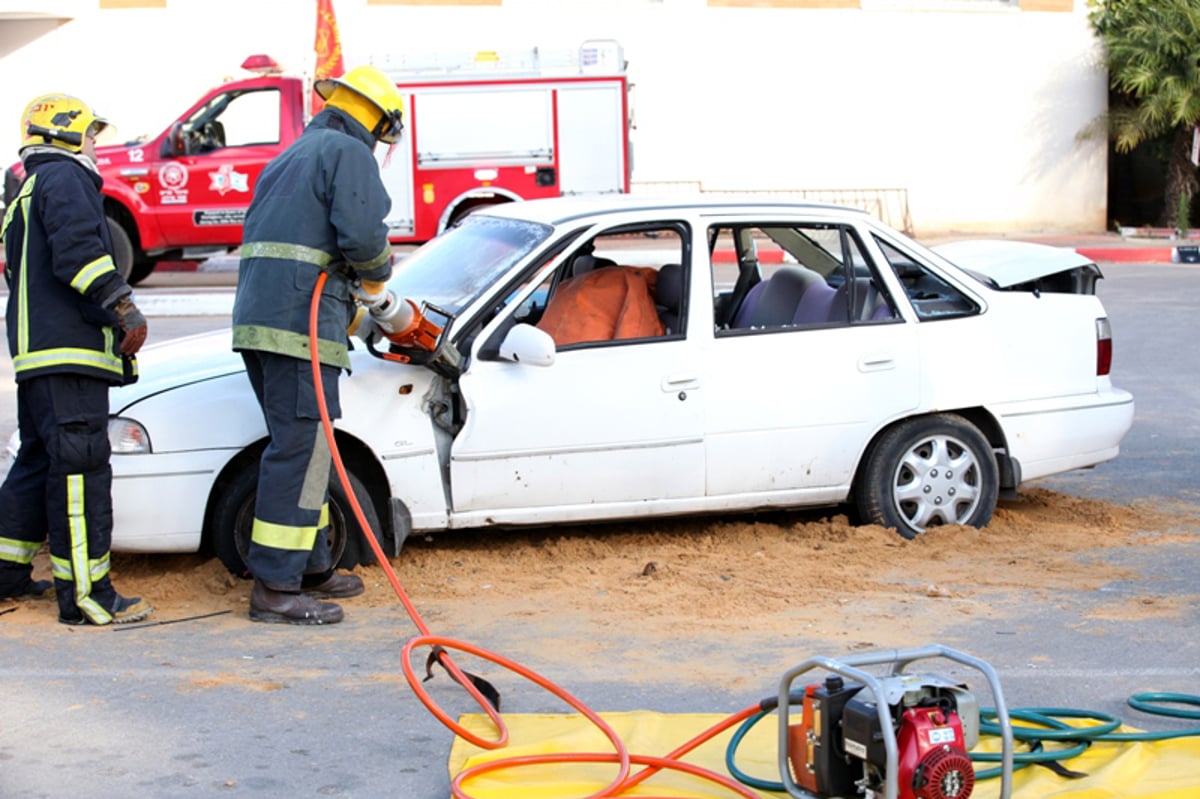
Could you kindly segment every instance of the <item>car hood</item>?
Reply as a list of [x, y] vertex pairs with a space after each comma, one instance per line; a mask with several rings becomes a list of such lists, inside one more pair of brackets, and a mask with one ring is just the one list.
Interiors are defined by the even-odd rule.
[[1094, 271], [1099, 276], [1099, 271], [1094, 262], [1073, 249], [1030, 242], [1001, 240], [964, 240], [935, 246], [931, 249], [954, 264], [985, 276], [993, 281], [998, 288], [1008, 289], [1077, 270]]
[[118, 414], [131, 405], [147, 397], [182, 386], [244, 371], [244, 365], [240, 355], [231, 350], [231, 329], [225, 329], [171, 340], [143, 348], [137, 355], [139, 378], [136, 383], [115, 389], [110, 394], [111, 413]]

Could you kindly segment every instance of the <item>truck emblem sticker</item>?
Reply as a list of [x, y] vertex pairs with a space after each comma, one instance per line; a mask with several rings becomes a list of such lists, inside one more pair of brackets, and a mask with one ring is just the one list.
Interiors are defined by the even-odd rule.
[[223, 196], [230, 191], [245, 193], [249, 191], [248, 184], [249, 174], [236, 172], [231, 164], [223, 164], [216, 172], [210, 172], [211, 183], [210, 189]]
[[177, 163], [168, 163], [161, 167], [158, 173], [158, 179], [161, 186], [160, 195], [161, 204], [185, 204], [188, 199], [188, 193], [186, 187], [189, 178], [187, 168]]

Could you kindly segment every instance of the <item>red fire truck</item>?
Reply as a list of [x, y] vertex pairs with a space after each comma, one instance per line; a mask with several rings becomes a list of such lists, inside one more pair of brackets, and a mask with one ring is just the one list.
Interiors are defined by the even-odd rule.
[[[405, 138], [389, 153], [378, 147], [381, 173], [393, 201], [388, 223], [392, 243], [427, 241], [478, 206], [547, 196], [628, 191], [631, 171], [629, 90], [621, 46], [610, 39], [584, 42], [577, 50], [497, 52], [372, 61], [396, 80], [406, 98]], [[133, 284], [145, 278], [162, 260], [198, 260], [235, 249], [241, 244], [242, 222], [263, 167], [301, 133], [310, 115], [312, 90], [306, 77], [285, 75], [268, 56], [252, 56], [241, 65], [254, 76], [226, 82], [210, 90], [157, 137], [97, 149], [106, 211], [120, 269]], [[5, 172], [5, 204], [16, 194], [23, 176], [19, 163]]]

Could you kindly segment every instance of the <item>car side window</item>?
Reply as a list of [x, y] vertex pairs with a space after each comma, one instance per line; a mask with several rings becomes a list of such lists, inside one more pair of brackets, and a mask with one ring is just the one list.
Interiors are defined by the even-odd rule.
[[533, 293], [534, 303], [520, 309], [524, 320], [549, 334], [559, 349], [684, 337], [687, 314], [686, 292], [687, 282], [686, 234], [682, 225], [671, 224], [614, 229], [586, 240], [562, 255], [561, 263]]
[[711, 233], [717, 328], [717, 335], [750, 331], [778, 331], [879, 322], [895, 318], [893, 307], [855, 230], [851, 226], [820, 223], [798, 225], [775, 225], [735, 226]]
[[925, 321], [966, 316], [978, 313], [980, 309], [977, 303], [917, 260], [888, 242], [876, 237], [875, 241], [882, 251], [889, 265], [903, 286], [918, 319]]

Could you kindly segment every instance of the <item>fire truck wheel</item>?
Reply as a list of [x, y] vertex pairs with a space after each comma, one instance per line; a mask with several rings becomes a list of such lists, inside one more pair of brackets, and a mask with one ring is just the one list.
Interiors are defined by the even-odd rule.
[[150, 259], [136, 260], [132, 265], [127, 281], [131, 285], [135, 285], [139, 283], [151, 274], [155, 269], [157, 262]]
[[[258, 461], [256, 457], [245, 465], [222, 487], [218, 487], [220, 494], [213, 508], [211, 538], [216, 555], [231, 573], [243, 577], [250, 577], [245, 561], [251, 539], [258, 475]], [[327, 541], [333, 564], [345, 569], [374, 561], [374, 556], [364, 539], [338, 475], [331, 474], [329, 499], [330, 527]], [[353, 473], [347, 473], [367, 521], [373, 530], [380, 530], [379, 520], [367, 489]]]
[[133, 267], [134, 253], [132, 242], [129, 236], [119, 223], [112, 218], [105, 216], [114, 246], [114, 260], [117, 270], [122, 277], [128, 281]]
[[856, 503], [861, 521], [896, 529], [903, 537], [911, 539], [935, 524], [954, 524], [983, 527], [991, 520], [998, 496], [998, 468], [992, 447], [984, 435], [965, 418], [952, 414], [938, 414], [905, 421], [885, 431], [870, 449], [856, 485]]

